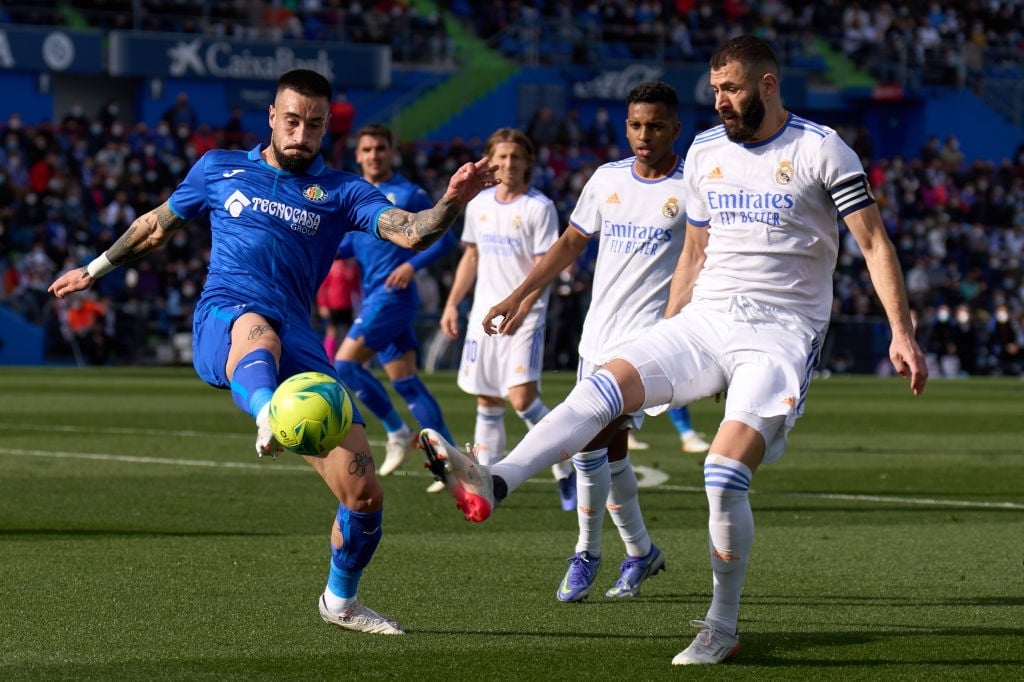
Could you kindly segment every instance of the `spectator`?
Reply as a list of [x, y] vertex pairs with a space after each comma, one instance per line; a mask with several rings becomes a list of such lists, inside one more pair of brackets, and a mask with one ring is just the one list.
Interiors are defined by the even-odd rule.
[[228, 120], [222, 128], [222, 138], [221, 143], [224, 149], [239, 149], [244, 147], [245, 132], [243, 118], [243, 110], [239, 107], [234, 107]]
[[110, 228], [118, 234], [124, 231], [135, 219], [137, 215], [136, 210], [130, 202], [127, 191], [123, 189], [118, 189], [111, 200], [104, 208], [100, 217], [101, 222]]
[[542, 105], [533, 115], [527, 125], [526, 133], [536, 149], [553, 146], [557, 141], [560, 123], [551, 107]]
[[167, 123], [168, 127], [173, 130], [177, 129], [181, 126], [185, 126], [189, 132], [196, 130], [199, 124], [199, 118], [197, 113], [191, 105], [189, 101], [189, 95], [185, 92], [179, 92], [176, 97], [174, 104], [166, 109], [160, 119]]
[[598, 107], [595, 112], [595, 116], [588, 129], [586, 135], [586, 144], [595, 150], [606, 149], [613, 145], [618, 146], [617, 128], [610, 120], [606, 107]]
[[343, 89], [338, 89], [330, 105], [329, 138], [329, 144], [325, 147], [330, 150], [331, 156], [335, 163], [341, 166], [346, 155], [346, 149], [348, 137], [351, 132], [356, 115], [354, 104], [347, 98], [347, 92]]

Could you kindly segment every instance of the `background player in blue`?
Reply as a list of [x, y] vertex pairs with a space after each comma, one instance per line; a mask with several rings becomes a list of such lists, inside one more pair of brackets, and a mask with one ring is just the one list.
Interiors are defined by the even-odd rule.
[[[303, 69], [286, 72], [279, 79], [274, 103], [269, 107], [270, 145], [250, 150], [214, 150], [202, 155], [167, 201], [135, 219], [109, 249], [84, 267], [64, 273], [48, 289], [59, 298], [89, 288], [99, 277], [162, 246], [193, 217], [209, 214], [213, 245], [206, 282], [193, 319], [194, 367], [201, 378], [216, 388], [229, 389], [236, 404], [257, 420], [259, 454], [278, 452], [265, 409], [280, 379], [304, 371], [335, 372], [314, 328], [310, 313], [318, 286], [330, 268], [342, 236], [348, 231], [360, 230], [409, 248], [424, 249], [443, 236], [465, 204], [482, 189], [498, 183], [485, 158], [458, 168], [437, 205], [414, 214], [397, 208], [377, 189], [354, 174], [326, 168], [319, 152], [329, 119], [330, 85], [321, 74]], [[331, 563], [326, 588], [318, 601], [322, 619], [346, 629], [382, 634], [403, 634], [400, 625], [359, 603], [356, 587], [381, 538], [382, 494], [361, 417], [356, 413], [353, 427], [341, 445], [323, 457], [305, 457], [340, 502], [331, 532]]]
[[[418, 345], [413, 323], [420, 304], [415, 278], [416, 271], [427, 266], [452, 249], [457, 242], [451, 231], [427, 249], [419, 253], [362, 232], [348, 232], [343, 239], [337, 256], [343, 258], [355, 256], [360, 266], [364, 304], [336, 353], [334, 364], [340, 379], [384, 425], [387, 435], [386, 456], [377, 473], [384, 477], [399, 467], [412, 443], [413, 433], [394, 407], [383, 384], [363, 365], [374, 356], [378, 356], [392, 384], [421, 426], [435, 429], [450, 438], [439, 404], [417, 375]], [[426, 191], [394, 170], [394, 137], [385, 125], [371, 124], [359, 130], [356, 137], [355, 157], [364, 179], [377, 187], [394, 205], [409, 211], [428, 210], [433, 204]]]

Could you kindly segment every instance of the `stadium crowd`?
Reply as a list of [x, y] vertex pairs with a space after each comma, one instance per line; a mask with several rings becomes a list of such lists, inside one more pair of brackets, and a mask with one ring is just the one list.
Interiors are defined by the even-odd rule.
[[[608, 59], [703, 63], [716, 46], [735, 33], [751, 33], [770, 40], [787, 65], [824, 69], [817, 38], [880, 80], [916, 87], [931, 84], [978, 87], [986, 66], [1019, 76], [1024, 62], [1024, 7], [1021, 2], [961, 0], [941, 3], [930, 0], [892, 0], [880, 3], [794, 0], [727, 1], [693, 0], [497, 0], [476, 4], [466, 0], [441, 0], [435, 5], [461, 19], [474, 33], [511, 58], [533, 63], [560, 62], [591, 64]], [[5, 3], [0, 9], [0, 21], [32, 25], [65, 25], [111, 29], [184, 32], [248, 40], [322, 40], [390, 45], [395, 62], [451, 66], [458, 58], [455, 41], [437, 11], [424, 12], [408, 0], [254, 0], [246, 3], [235, 0], [166, 0], [136, 4], [128, 0], [92, 0], [74, 3], [42, 2]]]
[[[98, 281], [91, 303], [87, 296], [52, 301], [45, 289], [59, 271], [84, 264], [108, 247], [142, 208], [163, 201], [195, 159], [210, 147], [249, 147], [257, 138], [199, 123], [184, 136], [182, 125], [121, 122], [107, 110], [90, 118], [74, 109], [54, 125], [24, 126], [16, 113], [0, 124], [0, 249], [3, 286], [0, 301], [33, 322], [49, 327], [52, 354], [67, 353], [72, 340], [90, 363], [138, 361], [156, 341], [189, 331], [191, 307], [202, 284], [209, 247], [208, 225], [196, 224], [176, 237], [166, 250]], [[863, 157], [873, 188], [902, 261], [922, 343], [936, 363], [936, 375], [1024, 374], [1024, 147], [1005, 160], [965, 163], [954, 136], [930, 139], [916, 158], [874, 158], [868, 141], [853, 130], [843, 131]], [[886, 340], [873, 331], [882, 318], [855, 243], [845, 234], [835, 284], [835, 323], [824, 361], [830, 371], [873, 371], [860, 357], [883, 357]], [[563, 122], [557, 122], [552, 139], [537, 138], [539, 152], [533, 183], [555, 200], [563, 226], [582, 186], [599, 163], [620, 153], [616, 137], [597, 147], [588, 144], [584, 125], [582, 144], [565, 144]], [[398, 168], [436, 197], [443, 191], [442, 180], [462, 162], [480, 157], [482, 141], [455, 139], [444, 145], [405, 144]], [[588, 261], [583, 261], [556, 286], [554, 309], [559, 318], [548, 364], [570, 368], [575, 362], [570, 320], [578, 319], [586, 305]], [[444, 262], [435, 272], [441, 301], [452, 276], [452, 262]], [[344, 165], [345, 159], [331, 158], [334, 165]]]
[[[208, 225], [194, 224], [159, 254], [101, 279], [91, 297], [52, 301], [45, 288], [57, 272], [87, 262], [110, 245], [141, 208], [161, 203], [201, 153], [213, 147], [251, 148], [260, 138], [243, 128], [237, 115], [222, 123], [198, 121], [185, 100], [156, 122], [125, 121], [115, 100], [90, 115], [76, 105], [53, 123], [27, 127], [16, 112], [0, 123], [0, 303], [49, 328], [48, 357], [68, 355], [91, 363], [145, 361], [162, 341], [189, 332], [191, 307], [201, 286], [209, 247]], [[934, 364], [934, 375], [1024, 374], [1024, 148], [1005, 159], [966, 163], [953, 134], [935, 134], [914, 158], [878, 158], [863, 130], [841, 131], [863, 160], [904, 267], [922, 344]], [[773, 1], [750, 3], [596, 1], [592, 2], [496, 0], [468, 14], [481, 36], [503, 31], [526, 20], [570, 17], [573, 32], [597, 23], [605, 40], [623, 40], [642, 31], [670, 31], [680, 59], [702, 60], [730, 27], [772, 35], [791, 64], [810, 57], [810, 36], [823, 35], [866, 68], [896, 40], [923, 56], [935, 32], [951, 65], [970, 65], [972, 46], [982, 46], [987, 63], [1019, 62], [1022, 44], [1020, 3], [864, 3]], [[306, 34], [319, 20], [328, 33], [372, 20], [389, 37], [411, 20], [438, 23], [437, 17], [419, 17], [406, 2], [333, 2], [196, 3], [199, 23], [179, 24], [183, 3], [147, 3], [142, 28], [242, 35], [258, 26], [279, 26], [258, 11], [279, 10]], [[622, 154], [619, 124], [596, 117], [584, 122], [574, 110], [561, 119], [541, 109], [525, 128], [539, 149], [532, 182], [556, 202], [563, 226], [583, 185], [598, 164]], [[845, 238], [835, 281], [835, 318], [823, 357], [824, 370], [874, 372], [876, 360], [885, 356], [882, 318], [854, 241]], [[589, 263], [583, 260], [560, 280], [553, 294], [547, 366], [567, 369], [575, 364], [575, 330], [586, 308]], [[445, 144], [404, 144], [399, 169], [436, 197], [444, 190], [442, 182], [458, 165], [481, 156], [483, 140], [456, 138]], [[74, 3], [88, 23], [112, 28], [118, 14], [142, 21], [119, 2]], [[69, 18], [44, 1], [22, 10], [5, 3], [4, 18], [29, 23], [67, 23]], [[435, 265], [437, 293], [424, 295], [425, 316], [445, 297], [454, 262]], [[352, 170], [351, 148], [327, 143], [328, 162]], [[937, 76], [944, 85], [963, 85], [977, 70], [956, 67]], [[439, 2], [457, 14], [466, 12], [469, 2]], [[911, 60], [923, 78], [926, 62]], [[370, 34], [357, 32], [345, 39], [361, 40]]]

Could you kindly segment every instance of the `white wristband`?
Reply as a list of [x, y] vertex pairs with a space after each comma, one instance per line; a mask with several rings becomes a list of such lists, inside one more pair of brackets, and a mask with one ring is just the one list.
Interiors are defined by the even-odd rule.
[[88, 274], [93, 278], [99, 278], [118, 267], [111, 263], [105, 252], [94, 259], [88, 264], [86, 269]]

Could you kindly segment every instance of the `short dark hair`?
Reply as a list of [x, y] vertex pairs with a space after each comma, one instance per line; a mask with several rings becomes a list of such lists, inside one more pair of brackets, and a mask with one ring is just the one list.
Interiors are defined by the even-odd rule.
[[751, 35], [741, 35], [730, 40], [716, 50], [712, 55], [709, 61], [710, 68], [714, 70], [721, 69], [730, 61], [738, 62], [748, 69], [752, 68], [758, 72], [758, 76], [769, 72], [778, 76], [780, 72], [779, 62], [770, 44], [764, 39]]
[[662, 103], [672, 114], [677, 114], [679, 110], [679, 100], [675, 89], [667, 83], [659, 81], [651, 81], [638, 84], [629, 92], [626, 102], [627, 106], [637, 103], [655, 104]]
[[276, 93], [280, 94], [283, 90], [289, 89], [307, 97], [321, 97], [329, 101], [332, 96], [332, 88], [326, 78], [317, 72], [306, 69], [295, 69], [282, 74], [278, 81]]
[[391, 129], [384, 125], [379, 123], [370, 123], [360, 128], [357, 132], [355, 138], [357, 140], [363, 136], [370, 136], [376, 138], [382, 138], [386, 140], [389, 147], [394, 148], [395, 144], [395, 139]]

